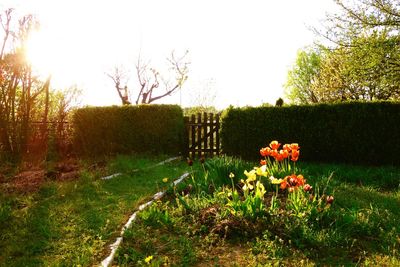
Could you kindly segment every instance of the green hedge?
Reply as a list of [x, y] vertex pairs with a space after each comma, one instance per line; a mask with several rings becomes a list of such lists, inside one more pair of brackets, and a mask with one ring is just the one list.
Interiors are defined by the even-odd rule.
[[94, 155], [103, 155], [119, 153], [143, 152], [173, 154], [177, 154], [182, 151], [183, 145], [184, 122], [182, 109], [176, 105], [141, 105], [137, 106], [86, 107], [76, 110], [73, 116], [74, 140], [75, 146], [79, 154]]
[[226, 111], [222, 119], [221, 139], [223, 151], [229, 155], [234, 155], [249, 159], [259, 159], [259, 147], [266, 146], [271, 140], [277, 140], [283, 143], [295, 142], [300, 144], [301, 160], [329, 162], [336, 162], [358, 164], [393, 164], [398, 165], [400, 161], [400, 103], [388, 102], [377, 102], [367, 103], [352, 102], [337, 104], [325, 104], [306, 106], [241, 108], [231, 108]]

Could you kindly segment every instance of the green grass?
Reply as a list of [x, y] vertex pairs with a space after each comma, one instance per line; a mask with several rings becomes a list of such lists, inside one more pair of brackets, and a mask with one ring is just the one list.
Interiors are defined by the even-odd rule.
[[[121, 266], [137, 266], [146, 265], [145, 258], [152, 255], [151, 266], [161, 266], [166, 263], [175, 266], [360, 266], [400, 266], [400, 167], [373, 167], [324, 164], [301, 163], [297, 165], [309, 183], [327, 194], [334, 194], [335, 200], [328, 210], [320, 216], [297, 218], [281, 213], [276, 216], [268, 216], [253, 220], [223, 214], [223, 208], [218, 199], [218, 194], [209, 194], [209, 188], [203, 187], [204, 193], [196, 194], [196, 184], [191, 195], [178, 198], [172, 196], [139, 214], [138, 220], [126, 234], [122, 246], [118, 251], [115, 263]], [[247, 164], [228, 159], [216, 159], [207, 165], [216, 167], [206, 176], [210, 183], [218, 184], [225, 178], [229, 186], [230, 181], [226, 176], [231, 171], [238, 176]], [[229, 165], [228, 170], [223, 164]], [[234, 179], [244, 178], [243, 175]]]
[[[163, 187], [162, 178], [167, 177], [171, 179], [178, 177], [188, 169], [186, 163], [180, 161], [171, 163], [153, 168], [149, 167], [165, 159], [165, 156], [154, 157], [140, 156], [121, 156], [109, 161], [106, 168], [100, 171], [89, 171], [87, 167], [83, 169], [79, 180], [65, 182], [47, 181], [38, 192], [27, 194], [20, 194], [0, 193], [0, 266], [90, 266], [98, 263], [103, 259], [106, 246], [112, 242], [129, 216], [138, 206]], [[117, 172], [127, 173], [104, 182], [100, 177]], [[130, 172], [134, 169], [143, 169], [137, 172]]]

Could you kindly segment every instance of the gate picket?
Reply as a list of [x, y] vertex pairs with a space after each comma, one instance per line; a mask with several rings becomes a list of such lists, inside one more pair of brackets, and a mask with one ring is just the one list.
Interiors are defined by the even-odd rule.
[[203, 156], [208, 156], [219, 155], [220, 144], [219, 143], [219, 127], [220, 129], [219, 115], [217, 114], [214, 118], [214, 114], [211, 113], [209, 114], [205, 112], [204, 114], [199, 113], [190, 117], [185, 117], [186, 131], [186, 143], [187, 149], [186, 156], [193, 158], [197, 155], [199, 158]]

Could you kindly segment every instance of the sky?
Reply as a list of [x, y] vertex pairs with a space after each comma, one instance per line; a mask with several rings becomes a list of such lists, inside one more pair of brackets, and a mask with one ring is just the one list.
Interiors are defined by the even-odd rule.
[[163, 73], [168, 74], [166, 58], [174, 51], [178, 56], [188, 49], [189, 77], [181, 91], [156, 103], [176, 103], [185, 106], [200, 104], [207, 104], [222, 108], [230, 105], [239, 106], [251, 105], [256, 106], [265, 103], [274, 103], [280, 97], [284, 97], [283, 88], [288, 71], [295, 60], [298, 50], [312, 44], [316, 37], [309, 27], [319, 25], [327, 13], [332, 11], [335, 7], [333, 0], [285, 0], [277, 1], [255, 0], [141, 0], [34, 0], [0, 0], [0, 11], [13, 6], [18, 15], [34, 13], [41, 22], [40, 30], [32, 36], [30, 43], [30, 57], [33, 64], [42, 75], [52, 74], [52, 88], [64, 88], [75, 84], [83, 91], [81, 105], [104, 105], [121, 104], [111, 79], [105, 74], [111, 72], [115, 66], [122, 66], [128, 73], [130, 78], [127, 84], [133, 99], [138, 86], [134, 70], [138, 55]]

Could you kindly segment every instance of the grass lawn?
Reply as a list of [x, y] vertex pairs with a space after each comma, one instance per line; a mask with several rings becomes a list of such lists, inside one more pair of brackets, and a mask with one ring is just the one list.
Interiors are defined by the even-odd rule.
[[[312, 191], [303, 193], [297, 198], [281, 189], [278, 196], [273, 203], [271, 198], [276, 196], [275, 187], [265, 185], [266, 191], [261, 203], [257, 203], [259, 208], [251, 210], [252, 201], [246, 201], [245, 190], [241, 192], [243, 171], [252, 169], [255, 164], [227, 158], [207, 160], [205, 171], [196, 173], [193, 180], [189, 179], [186, 184], [179, 188], [171, 189], [167, 197], [140, 213], [137, 222], [125, 233], [123, 245], [118, 251], [114, 263], [123, 266], [289, 266], [400, 266], [400, 167], [364, 167], [328, 164], [297, 163], [298, 170], [313, 187]], [[327, 203], [328, 195], [334, 196], [334, 200], [331, 204]], [[234, 202], [235, 189], [238, 193], [238, 201]], [[236, 175], [231, 181], [229, 177], [230, 171]], [[231, 185], [234, 179], [234, 189]]]
[[[48, 180], [40, 186], [39, 191], [21, 194], [7, 192], [0, 187], [0, 266], [90, 266], [98, 263], [104, 258], [107, 245], [112, 243], [129, 216], [135, 209], [163, 186], [162, 178], [167, 177], [171, 179], [178, 177], [188, 169], [187, 163], [177, 161], [153, 168], [149, 167], [167, 158], [166, 156], [153, 157], [139, 156], [121, 156], [109, 161], [104, 168], [92, 169], [88, 163], [81, 168], [79, 179], [68, 181], [56, 181]], [[109, 180], [100, 180], [101, 177], [121, 171], [126, 174]], [[143, 169], [137, 172], [130, 172], [135, 169]]]

